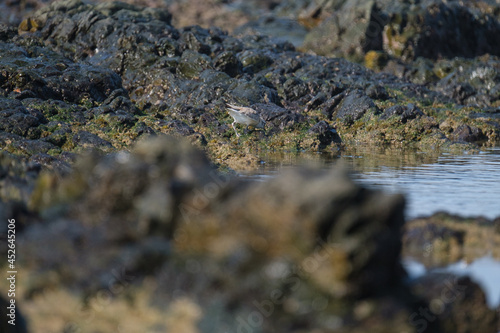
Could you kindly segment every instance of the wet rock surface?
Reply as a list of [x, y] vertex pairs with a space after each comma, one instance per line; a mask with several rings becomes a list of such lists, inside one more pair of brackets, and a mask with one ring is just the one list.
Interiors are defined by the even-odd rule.
[[335, 118], [340, 119], [348, 119], [352, 121], [358, 120], [366, 114], [364, 113], [370, 112], [374, 114], [380, 113], [372, 99], [367, 96], [360, 90], [356, 90], [347, 94], [339, 105], [335, 114]]
[[[495, 74], [488, 71], [471, 68], [469, 75], [477, 75], [479, 82], [473, 86], [455, 85], [458, 81], [449, 76], [446, 82], [427, 87], [405, 81], [411, 77], [375, 73], [359, 65], [337, 58], [325, 58], [297, 52], [290, 43], [262, 36], [248, 35], [238, 38], [214, 27], [207, 29], [195, 25], [179, 29], [172, 26], [172, 15], [164, 8], [150, 8], [115, 2], [105, 2], [95, 5], [72, 0], [45, 6], [29, 18], [37, 24], [17, 37], [14, 30], [6, 26], [2, 51], [4, 105], [2, 131], [23, 137], [22, 143], [9, 143], [7, 149], [11, 152], [28, 156], [41, 153], [56, 156], [64, 152], [78, 152], [88, 149], [98, 149], [106, 152], [127, 147], [141, 136], [165, 133], [189, 137], [194, 143], [205, 147], [214, 161], [226, 166], [238, 168], [235, 157], [249, 159], [249, 167], [259, 165], [255, 152], [264, 149], [278, 149], [302, 151], [325, 149], [335, 151], [335, 144], [415, 145], [421, 148], [433, 147], [469, 149], [473, 144], [490, 145], [497, 141], [500, 125], [494, 109], [480, 110], [482, 100], [493, 108], [496, 99], [483, 97]], [[225, 102], [256, 107], [267, 124], [266, 131], [246, 131], [242, 139], [236, 140], [228, 126], [232, 120], [225, 110]], [[323, 135], [315, 139], [310, 129], [320, 122], [324, 122], [338, 133], [340, 140]]]
[[[116, 320], [129, 327], [159, 327], [168, 332], [187, 326], [194, 332], [211, 332], [222, 329], [234, 331], [248, 328], [260, 331], [301, 332], [305, 330], [355, 332], [368, 330], [418, 332], [418, 323], [412, 323], [410, 317], [422, 307], [432, 307], [432, 300], [412, 291], [417, 286], [434, 285], [435, 281], [407, 285], [399, 259], [401, 247], [400, 229], [403, 225], [404, 199], [398, 195], [387, 195], [355, 186], [342, 171], [296, 170], [267, 182], [248, 182], [217, 171], [203, 154], [187, 142], [160, 136], [152, 141], [144, 141], [131, 151], [105, 155], [91, 154], [78, 159], [71, 173], [61, 177], [45, 171], [39, 178], [28, 203], [31, 214], [38, 216], [19, 235], [18, 246], [24, 249], [18, 260], [27, 274], [18, 284], [20, 302], [32, 331], [79, 329], [83, 332], [108, 331], [115, 328]], [[470, 282], [467, 287], [469, 297], [446, 308], [447, 313], [456, 313], [473, 304], [476, 315], [468, 321], [490, 330], [497, 315], [480, 302], [482, 293]], [[428, 323], [426, 332], [454, 332], [455, 325], [448, 328], [448, 318], [444, 315]]]
[[386, 109], [380, 119], [387, 119], [394, 116], [399, 117], [402, 123], [406, 123], [407, 121], [424, 115], [419, 108], [412, 104], [408, 104], [407, 106], [396, 105], [392, 107]]

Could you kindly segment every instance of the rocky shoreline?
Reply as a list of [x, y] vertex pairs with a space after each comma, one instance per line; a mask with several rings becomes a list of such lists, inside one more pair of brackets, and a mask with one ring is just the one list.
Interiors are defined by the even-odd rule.
[[[470, 279], [434, 274], [410, 281], [400, 263], [401, 256], [412, 256], [431, 268], [462, 259], [472, 260], [489, 252], [499, 259], [499, 221], [471, 220], [445, 215], [404, 222], [404, 198], [361, 188], [340, 171], [297, 170], [260, 184], [233, 177], [234, 170], [255, 170], [265, 152], [328, 152], [333, 156], [358, 145], [452, 152], [474, 151], [498, 143], [500, 130], [500, 65], [498, 43], [488, 43], [500, 25], [499, 6], [487, 0], [477, 4], [383, 1], [361, 5], [359, 1], [309, 1], [306, 7], [284, 1], [274, 6], [251, 0], [248, 11], [216, 1], [206, 3], [221, 11], [221, 17], [198, 15], [202, 8], [169, 2], [169, 11], [156, 1], [91, 3], [77, 0], [22, 2], [35, 10], [23, 19], [14, 15], [0, 29], [0, 218], [17, 220], [19, 258], [25, 277], [19, 280], [17, 298], [29, 328], [0, 326], [1, 332], [212, 332], [217, 331], [240, 332], [497, 332], [500, 328], [499, 312], [488, 308], [482, 290]], [[264, 131], [240, 128], [243, 135], [237, 139], [225, 108], [226, 102], [253, 107], [267, 123]], [[456, 29], [457, 17], [466, 18], [458, 36], [445, 43], [448, 29]], [[485, 41], [460, 45], [471, 36], [470, 28]], [[193, 25], [225, 21], [227, 29]], [[255, 31], [277, 32], [277, 36], [261, 36]], [[289, 41], [281, 34], [283, 29], [294, 37]], [[355, 29], [345, 29], [349, 22], [356, 22]], [[367, 32], [378, 21], [376, 33]], [[433, 27], [431, 36], [423, 26]], [[432, 246], [427, 256], [422, 249]], [[440, 26], [444, 16], [448, 25]]]
[[[93, 148], [107, 152], [126, 148], [142, 136], [165, 134], [184, 136], [205, 149], [212, 160], [222, 166], [256, 168], [259, 150], [309, 151], [327, 150], [335, 152], [345, 146], [360, 145], [414, 147], [423, 150], [471, 150], [497, 143], [500, 129], [498, 113], [498, 59], [494, 56], [465, 60], [442, 61], [435, 64], [419, 61], [406, 65], [392, 62], [396, 75], [373, 71], [340, 58], [328, 58], [299, 52], [288, 42], [255, 35], [232, 36], [217, 28], [206, 29], [195, 26], [177, 29], [171, 25], [172, 15], [162, 8], [143, 8], [116, 2], [91, 5], [74, 0], [54, 3], [41, 9], [20, 24], [19, 33], [12, 27], [4, 26], [1, 33], [3, 44], [2, 57], [4, 108], [2, 114], [1, 141], [6, 150], [18, 155], [32, 156], [40, 152], [61, 160], [60, 155]], [[231, 120], [225, 109], [226, 102], [258, 108], [267, 124], [265, 131], [248, 133], [238, 140], [229, 125]], [[343, 143], [330, 134], [333, 129], [337, 132]]]

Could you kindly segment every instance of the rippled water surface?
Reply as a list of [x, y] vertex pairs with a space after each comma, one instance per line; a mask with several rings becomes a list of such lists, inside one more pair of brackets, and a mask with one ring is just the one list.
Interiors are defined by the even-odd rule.
[[399, 166], [381, 165], [355, 170], [354, 177], [356, 181], [369, 187], [382, 189], [388, 192], [404, 193], [407, 198], [407, 217], [411, 218], [421, 215], [428, 215], [437, 211], [444, 211], [465, 216], [476, 216], [480, 215], [490, 218], [500, 217], [500, 148], [496, 148], [474, 154], [460, 155], [441, 155], [434, 161], [417, 165], [403, 165]]
[[339, 156], [330, 157], [322, 155], [293, 155], [267, 156], [268, 161], [264, 166], [257, 177], [264, 178], [279, 173], [281, 170], [303, 164], [314, 164], [324, 168], [330, 168], [339, 163], [346, 165], [351, 172], [355, 181], [369, 188], [381, 189], [390, 193], [403, 193], [407, 199], [406, 217], [410, 219], [419, 216], [427, 216], [438, 211], [443, 211], [464, 216], [483, 216], [489, 218], [500, 217], [500, 146], [473, 153], [460, 155], [416, 152], [412, 151], [378, 150], [361, 149], [343, 153]]

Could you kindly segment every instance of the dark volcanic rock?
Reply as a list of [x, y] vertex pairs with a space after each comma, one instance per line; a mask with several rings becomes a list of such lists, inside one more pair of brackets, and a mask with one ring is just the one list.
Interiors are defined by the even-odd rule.
[[72, 139], [75, 145], [84, 149], [93, 149], [91, 148], [108, 150], [112, 148], [112, 144], [96, 135], [85, 131], [80, 131], [74, 135]]
[[389, 98], [389, 95], [384, 87], [377, 84], [372, 84], [367, 88], [365, 92], [367, 96], [373, 99], [380, 100], [385, 100]]
[[50, 143], [39, 140], [23, 140], [14, 141], [10, 146], [18, 152], [26, 156], [30, 156], [41, 153], [46, 153], [53, 149], [57, 151], [59, 148]]
[[417, 107], [413, 104], [409, 103], [406, 107], [399, 105], [392, 106], [386, 109], [381, 116], [381, 119], [387, 119], [393, 116], [399, 116], [402, 123], [406, 123], [407, 121], [424, 115], [422, 111]]
[[309, 129], [308, 133], [314, 136], [313, 140], [317, 140], [317, 143], [312, 143], [317, 145], [317, 149], [319, 150], [323, 149], [329, 145], [333, 143], [340, 145], [342, 141], [336, 130], [329, 125], [326, 121], [320, 121]]
[[[494, 42], [498, 33], [500, 32], [500, 22], [489, 11], [487, 4], [483, 10], [466, 6], [458, 2], [443, 3], [431, 1], [427, 8], [424, 7], [424, 21], [420, 24], [416, 18], [415, 23], [411, 21], [410, 26], [414, 24], [418, 27], [426, 27], [423, 29], [418, 29], [419, 32], [407, 40], [407, 51], [410, 42], [416, 42], [413, 52], [414, 59], [420, 56], [434, 59], [444, 57], [449, 58], [459, 56], [471, 57], [487, 53], [500, 55], [500, 45]], [[386, 33], [388, 39], [397, 40], [397, 37], [404, 35], [404, 30], [409, 31], [411, 29], [403, 29], [402, 33], [390, 36], [390, 33], [394, 34], [394, 28], [398, 28], [402, 25], [391, 26], [392, 30]]]
[[52, 156], [44, 153], [39, 153], [30, 157], [29, 162], [33, 166], [34, 165], [38, 165], [43, 168], [53, 171], [60, 174], [68, 174], [71, 170], [71, 165], [68, 163]]
[[262, 119], [265, 121], [267, 125], [271, 127], [271, 131], [282, 130], [288, 128], [292, 128], [300, 124], [304, 121], [305, 117], [301, 114], [285, 108], [272, 104], [257, 103], [250, 106], [254, 109], [258, 111]]
[[452, 98], [459, 103], [466, 105], [476, 106], [487, 108], [497, 104], [500, 99], [500, 85], [499, 81], [500, 77], [500, 61], [498, 57], [489, 56], [473, 59], [475, 60], [458, 58], [451, 60], [443, 60], [435, 64], [433, 71], [439, 74], [443, 78], [436, 83], [436, 90]]
[[485, 55], [471, 59], [456, 57], [452, 59], [441, 59], [436, 61], [420, 58], [413, 62], [404, 64], [401, 62], [390, 62], [383, 70], [418, 84], [424, 84], [429, 88], [441, 93], [450, 98], [450, 100], [463, 105], [484, 108], [492, 110], [499, 105], [500, 97], [499, 93], [500, 89], [499, 78], [500, 80], [500, 61], [498, 56]]
[[[41, 30], [42, 36], [51, 45], [74, 59], [86, 59], [92, 63], [106, 66], [121, 74], [125, 85], [136, 99], [142, 99], [148, 91], [157, 91], [157, 94], [148, 94], [146, 103], [155, 104], [164, 97], [174, 102], [169, 105], [176, 105], [176, 99], [182, 97], [184, 102], [191, 99], [179, 90], [180, 96], [172, 94], [176, 87], [195, 91], [199, 86], [190, 81], [165, 73], [165, 68], [186, 78], [197, 78], [206, 69], [215, 68], [235, 78], [243, 71], [251, 76], [263, 71], [285, 70], [285, 73], [297, 73], [283, 80], [283, 94], [292, 100], [308, 94], [311, 87], [309, 81], [301, 82], [298, 77], [325, 79], [325, 76], [342, 78], [344, 82], [356, 82], [350, 78], [357, 76], [368, 78], [361, 68], [349, 63], [336, 60], [331, 64], [325, 64], [325, 60], [293, 53], [287, 54], [282, 52], [293, 52], [293, 47], [285, 43], [276, 43], [262, 37], [250, 36], [239, 39], [226, 35], [216, 29], [209, 30], [196, 27], [190, 27], [179, 31], [170, 26], [167, 20], [147, 21], [151, 19], [138, 7], [125, 6], [119, 12], [123, 15], [134, 15], [142, 20], [126, 21], [117, 14], [109, 16], [98, 7], [91, 14], [89, 6], [74, 4], [69, 11], [63, 13], [56, 8], [48, 7], [37, 15], [44, 26]], [[86, 35], [78, 32], [84, 28], [78, 28], [76, 34], [70, 38], [65, 34], [60, 34], [53, 27], [64, 26], [68, 20], [73, 20], [82, 15], [93, 15], [94, 19], [85, 26]], [[105, 22], [112, 23], [114, 31], [106, 38], [91, 37], [101, 34], [100, 26]], [[272, 99], [272, 91], [258, 91], [258, 97], [246, 98], [249, 103], [261, 102], [265, 93]], [[142, 48], [135, 48], [115, 42], [118, 38], [139, 42]], [[165, 44], [158, 45], [158, 40], [168, 40], [172, 50], [167, 56], [162, 56], [165, 52]], [[98, 48], [99, 53], [78, 52], [75, 48]], [[228, 82], [248, 89], [246, 79]], [[155, 90], [149, 87], [152, 81], [157, 82]], [[244, 95], [238, 94], [234, 96], [240, 100]], [[322, 62], [323, 66], [318, 66], [318, 60]], [[146, 66], [149, 70], [140, 70]], [[113, 65], [116, 61], [120, 66]], [[229, 88], [234, 92], [236, 88]]]
[[204, 30], [196, 29], [192, 32], [187, 31], [182, 35], [169, 24], [171, 17], [169, 13], [163, 9], [147, 8], [140, 8], [135, 6], [117, 2], [103, 3], [94, 7], [78, 1], [73, 1], [47, 6], [35, 15], [43, 27], [41, 31], [42, 36], [58, 50], [77, 60], [85, 59], [95, 65], [109, 68], [122, 75], [125, 81], [125, 87], [133, 91], [131, 84], [133, 80], [137, 87], [142, 85], [143, 80], [138, 80], [138, 75], [146, 79], [149, 73], [139, 72], [141, 68], [152, 65], [160, 59], [166, 59], [184, 54], [180, 63], [180, 72], [189, 77], [197, 74], [203, 66], [194, 61], [189, 61], [190, 57], [197, 57], [201, 59], [197, 51], [201, 48], [200, 43], [210, 36], [199, 36]]
[[[126, 91], [122, 88], [121, 79], [117, 74], [106, 68], [92, 66], [87, 63], [76, 63], [43, 45], [39, 38], [33, 34], [25, 34], [21, 37], [15, 37], [0, 45], [0, 84], [2, 97], [0, 97], [0, 131], [2, 131], [2, 147], [13, 153], [30, 156], [40, 154], [56, 155], [65, 150], [73, 149], [78, 145], [71, 141], [74, 135], [82, 130], [83, 125], [107, 131], [132, 127], [136, 121], [135, 116], [138, 110], [129, 100]], [[60, 3], [56, 7], [61, 10], [65, 7]], [[9, 140], [4, 132], [10, 133]], [[67, 8], [73, 8], [69, 2]], [[113, 147], [108, 143], [108, 148]]]
[[240, 60], [235, 56], [233, 52], [226, 51], [219, 54], [214, 60], [214, 64], [216, 69], [225, 73], [232, 77], [234, 77], [242, 73], [243, 66]]
[[431, 273], [413, 282], [411, 287], [414, 293], [428, 302], [428, 306], [421, 308], [410, 316], [410, 322], [416, 327], [417, 331], [426, 331], [431, 322], [439, 321], [442, 332], [494, 332], [498, 329], [499, 317], [497, 312], [487, 307], [484, 293], [479, 286], [467, 277], [458, 277], [451, 274], [439, 273]]
[[[170, 14], [163, 8], [147, 8], [116, 2], [94, 5], [75, 0], [65, 0], [51, 4], [35, 13], [20, 28], [21, 35], [15, 37], [8, 28], [4, 29], [0, 79], [0, 86], [8, 101], [19, 99], [23, 103], [12, 108], [16, 113], [1, 115], [7, 119], [0, 130], [20, 136], [25, 140], [41, 140], [40, 148], [55, 145], [50, 149], [26, 149], [22, 151], [3, 135], [9, 151], [21, 154], [48, 153], [52, 156], [81, 148], [73, 138], [80, 132], [92, 133], [108, 143], [96, 144], [105, 150], [129, 146], [140, 136], [161, 133], [187, 134], [193, 141], [206, 146], [212, 157], [222, 164], [236, 155], [230, 151], [238, 151], [239, 156], [264, 148], [289, 150], [328, 149], [330, 139], [309, 131], [312, 126], [323, 121], [336, 128], [347, 146], [352, 143], [414, 145], [446, 147], [451, 145], [492, 144], [500, 135], [500, 123], [493, 117], [476, 117], [464, 124], [469, 114], [478, 114], [479, 110], [461, 109], [450, 102], [494, 108], [498, 103], [496, 95], [496, 73], [494, 56], [484, 67], [474, 67], [466, 70], [470, 83], [459, 74], [445, 78], [450, 72], [446, 66], [434, 67], [432, 61], [420, 61], [422, 78], [442, 79], [437, 92], [429, 89], [438, 85], [421, 86], [403, 80], [412, 70], [404, 66], [401, 78], [384, 73], [378, 74], [343, 59], [327, 58], [299, 52], [289, 43], [259, 35], [231, 36], [220, 29], [190, 26], [179, 29], [172, 26]], [[388, 11], [399, 12], [399, 7], [379, 2], [349, 1], [318, 5], [316, 19], [337, 16], [339, 32], [347, 52], [361, 52], [356, 43], [363, 43], [362, 52], [375, 49], [380, 53], [384, 50], [384, 32], [376, 31], [375, 24], [382, 18], [393, 20]], [[225, 109], [226, 100], [243, 106], [268, 105], [261, 109], [275, 110], [263, 114], [268, 124], [267, 131], [250, 132], [237, 142], [228, 127], [232, 120]], [[401, 123], [380, 121], [379, 110], [385, 110], [382, 120], [394, 113], [401, 117]], [[473, 133], [470, 137], [452, 134], [461, 125], [468, 125]], [[363, 29], [343, 29], [340, 25], [351, 19]], [[407, 110], [391, 109], [393, 105], [404, 105], [415, 104]], [[485, 135], [480, 139], [474, 138], [475, 128]], [[453, 118], [448, 127], [434, 125], [446, 123], [447, 118]], [[493, 114], [493, 108], [480, 113]], [[418, 8], [431, 5], [427, 3], [420, 3]], [[275, 4], [282, 10], [287, 4]], [[277, 22], [270, 18], [263, 23]]]
[[257, 34], [270, 36], [273, 41], [286, 41], [291, 43], [296, 47], [300, 47], [307, 33], [307, 29], [295, 20], [288, 18], [280, 18], [273, 15], [266, 16], [260, 16], [257, 20], [249, 22], [240, 26], [233, 31], [234, 34], [256, 35]]
[[74, 63], [57, 53], [39, 46], [23, 47], [10, 43], [1, 43], [0, 48], [0, 68], [2, 75], [0, 81], [3, 91], [11, 97], [22, 99], [26, 98], [59, 99], [71, 102], [77, 102], [85, 100], [103, 101], [110, 92], [121, 87], [121, 80], [119, 76], [107, 69]]
[[[79, 128], [72, 131], [87, 131], [109, 139], [114, 147], [134, 142], [143, 132], [137, 123], [142, 122], [151, 129], [150, 133], [168, 132], [168, 128], [162, 128], [163, 124], [180, 121], [194, 130], [201, 143], [206, 142], [210, 150], [220, 150], [221, 144], [234, 144], [220, 139], [230, 137], [226, 124], [232, 121], [224, 108], [226, 100], [245, 106], [264, 104], [283, 106], [287, 111], [268, 120], [271, 130], [260, 138], [264, 145], [268, 142], [284, 149], [303, 149], [302, 139], [311, 126], [323, 120], [342, 119], [345, 126], [335, 125], [340, 134], [358, 142], [375, 143], [397, 142], [403, 144], [437, 135], [445, 138], [439, 145], [445, 145], [448, 137], [437, 128], [429, 130], [428, 123], [409, 125], [415, 127], [376, 128], [379, 134], [364, 135], [363, 127], [377, 127], [377, 117], [362, 117], [368, 113], [377, 115], [384, 104], [407, 105], [410, 97], [416, 108], [402, 114], [402, 124], [411, 119], [432, 123], [437, 121], [419, 119], [420, 111], [438, 117], [444, 117], [434, 104], [450, 102], [450, 98], [421, 86], [409, 83], [388, 74], [376, 74], [359, 65], [340, 59], [327, 58], [296, 52], [292, 44], [250, 34], [239, 38], [230, 35], [217, 28], [205, 29], [195, 25], [176, 30], [170, 23], [171, 16], [163, 9], [151, 9], [116, 2], [92, 5], [72, 0], [50, 5], [34, 14], [33, 19], [39, 22], [34, 33], [27, 33], [15, 39], [30, 54], [42, 54], [45, 45], [73, 60], [112, 70], [122, 78], [123, 86], [111, 84], [114, 76], [93, 77], [91, 81], [99, 84], [85, 91], [88, 80], [77, 77], [78, 66], [62, 56], [56, 57], [61, 65], [52, 65], [54, 75], [68, 73], [67, 80], [86, 83], [82, 86], [75, 84], [84, 98], [75, 100], [75, 95], [66, 92], [65, 85], [47, 92], [64, 101], [76, 100], [79, 108], [64, 107], [60, 110], [37, 107], [51, 121], [78, 122]], [[345, 5], [355, 14], [370, 13], [370, 19], [362, 21], [367, 29], [377, 18], [374, 11], [382, 13], [385, 7], [371, 2], [355, 8], [355, 1]], [[13, 97], [31, 100], [43, 89], [52, 87], [41, 82], [32, 89], [14, 89]], [[40, 135], [64, 149], [72, 146], [62, 137], [54, 137], [40, 128], [41, 133], [35, 131], [29, 138]], [[484, 126], [479, 120], [471, 126], [481, 128], [490, 142], [497, 137], [496, 121]], [[368, 48], [382, 43], [382, 39], [376, 40], [364, 36]], [[228, 150], [213, 152], [215, 156], [229, 156]], [[352, 128], [348, 125], [355, 120], [361, 120]], [[257, 141], [245, 140], [244, 145], [251, 145]], [[480, 95], [471, 95], [467, 99], [473, 98], [480, 99]], [[344, 5], [338, 4], [331, 13]], [[94, 73], [94, 67], [90, 67], [89, 72]], [[348, 35], [356, 29], [344, 33]]]
[[22, 100], [23, 105], [29, 110], [43, 114], [46, 119], [68, 125], [85, 124], [91, 119], [86, 112], [86, 108], [76, 104], [65, 102], [61, 100], [45, 100], [38, 98], [28, 98]]
[[31, 112], [23, 106], [21, 102], [17, 100], [8, 99], [0, 97], [0, 130], [22, 136], [27, 136], [30, 134], [40, 125], [47, 122], [44, 116], [40, 112], [32, 111]]
[[356, 90], [347, 93], [338, 106], [334, 114], [335, 118], [340, 119], [344, 119], [357, 120], [364, 116], [368, 112], [373, 114], [377, 114], [380, 112], [377, 107], [374, 103], [372, 99], [367, 96], [360, 90]]
[[452, 134], [453, 137], [458, 141], [473, 142], [482, 141], [486, 139], [486, 137], [479, 128], [475, 127], [471, 127], [467, 125], [460, 125], [460, 126], [456, 128]]
[[183, 122], [178, 120], [167, 122], [166, 122], [162, 125], [174, 130], [174, 131], [183, 136], [187, 136], [193, 134], [195, 131], [193, 129]]

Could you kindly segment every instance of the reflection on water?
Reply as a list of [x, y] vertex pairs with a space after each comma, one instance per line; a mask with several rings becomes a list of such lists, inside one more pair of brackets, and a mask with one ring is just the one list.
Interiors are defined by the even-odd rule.
[[407, 199], [407, 217], [412, 218], [422, 215], [426, 216], [438, 211], [443, 211], [464, 216], [483, 216], [489, 218], [500, 217], [500, 148], [494, 148], [476, 154], [466, 155], [441, 155], [435, 161], [423, 163], [419, 165], [402, 165], [398, 166], [382, 165], [360, 169], [356, 169], [353, 175], [356, 181], [368, 187], [382, 189], [388, 192], [405, 194]]
[[489, 218], [500, 217], [500, 147], [488, 149], [474, 154], [457, 155], [396, 150], [380, 149], [359, 149], [332, 156], [321, 154], [279, 154], [262, 156], [265, 163], [257, 176], [252, 176], [263, 179], [276, 174], [286, 168], [290, 168], [305, 164], [310, 164], [324, 168], [329, 168], [333, 165], [340, 162], [350, 170], [355, 181], [370, 188], [380, 189], [390, 193], [404, 193], [407, 199], [406, 217], [410, 219], [420, 216], [428, 216], [438, 211], [443, 211], [464, 216], [483, 216]]

